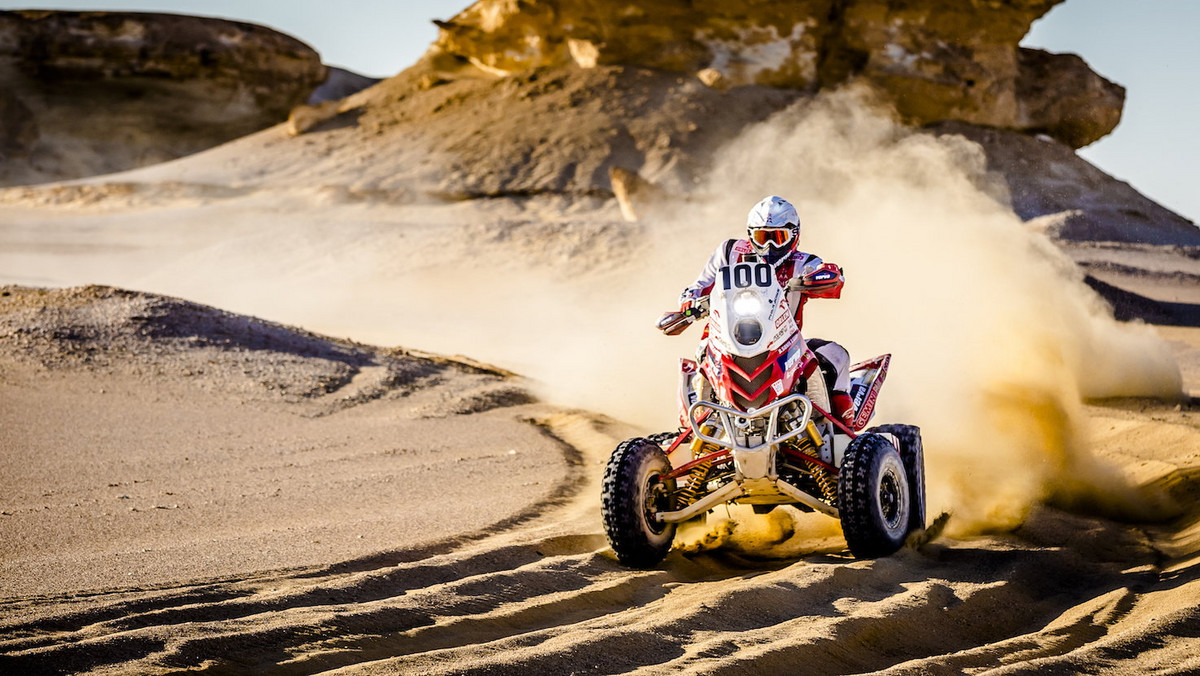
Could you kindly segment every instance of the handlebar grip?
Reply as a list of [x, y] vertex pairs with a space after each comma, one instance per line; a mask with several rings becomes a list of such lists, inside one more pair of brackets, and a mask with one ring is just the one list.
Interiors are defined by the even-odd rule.
[[664, 314], [657, 322], [657, 328], [666, 334], [672, 336], [677, 335], [687, 328], [694, 320], [689, 311], [687, 312], [669, 312]]

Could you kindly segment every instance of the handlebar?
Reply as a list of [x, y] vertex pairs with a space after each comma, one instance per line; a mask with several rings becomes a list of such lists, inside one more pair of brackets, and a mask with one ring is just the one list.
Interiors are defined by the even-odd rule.
[[693, 323], [708, 315], [709, 307], [709, 300], [707, 296], [693, 301], [693, 305], [686, 310], [666, 313], [657, 321], [657, 328], [667, 334], [672, 336], [677, 335]]
[[837, 288], [842, 278], [842, 268], [833, 264], [826, 263], [813, 272], [805, 276], [788, 280], [786, 290], [790, 292], [797, 291], [818, 295], [825, 291]]

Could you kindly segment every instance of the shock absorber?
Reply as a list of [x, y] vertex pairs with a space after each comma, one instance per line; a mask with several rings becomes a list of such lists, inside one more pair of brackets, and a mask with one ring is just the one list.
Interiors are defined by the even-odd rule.
[[[836, 504], [837, 494], [837, 483], [830, 472], [823, 467], [816, 465], [810, 465], [809, 470], [812, 477], [818, 486], [824, 499], [831, 504]], [[809, 420], [807, 430], [807, 435], [802, 438], [805, 443], [800, 447], [805, 453], [815, 458], [819, 458], [818, 446], [824, 441], [814, 422]]]
[[834, 480], [829, 471], [821, 467], [813, 467], [811, 470], [812, 477], [820, 489], [825, 500], [831, 504], [836, 506], [837, 498], [837, 482]]
[[677, 491], [676, 496], [680, 507], [684, 507], [692, 504], [698, 499], [701, 488], [707, 480], [712, 461], [709, 460], [699, 463], [691, 469], [688, 475], [688, 481], [687, 485]]

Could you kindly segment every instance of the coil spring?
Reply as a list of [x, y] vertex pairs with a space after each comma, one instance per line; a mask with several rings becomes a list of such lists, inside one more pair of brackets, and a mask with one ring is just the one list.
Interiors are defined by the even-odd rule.
[[676, 495], [680, 507], [684, 507], [693, 503], [698, 499], [700, 488], [706, 480], [712, 464], [712, 461], [705, 461], [693, 467], [689, 473], [687, 485], [678, 491]]
[[[831, 504], [836, 504], [837, 494], [837, 482], [829, 471], [822, 467], [810, 465], [808, 471], [820, 490], [824, 499]], [[813, 458], [818, 458], [818, 449], [815, 440], [821, 438], [814, 425], [810, 420], [809, 427], [809, 434], [800, 438], [799, 442], [794, 444], [794, 447]]]
[[825, 500], [832, 504], [836, 505], [837, 495], [837, 483], [828, 470], [822, 467], [812, 467], [811, 472], [812, 476], [820, 489]]

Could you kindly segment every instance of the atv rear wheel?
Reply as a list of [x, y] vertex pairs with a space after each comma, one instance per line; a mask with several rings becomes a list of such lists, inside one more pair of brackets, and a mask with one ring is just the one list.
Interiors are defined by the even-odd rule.
[[898, 450], [903, 461], [909, 482], [911, 501], [909, 532], [924, 529], [926, 525], [926, 497], [922, 441], [919, 427], [910, 425], [890, 424], [874, 427], [867, 431], [871, 433], [885, 433], [894, 435], [899, 443]]
[[897, 449], [883, 436], [868, 433], [860, 436], [851, 442], [845, 453], [839, 476], [838, 495], [839, 514], [844, 535], [852, 554], [857, 558], [873, 558], [890, 555], [902, 546], [908, 533], [911, 519], [912, 497], [904, 463]]
[[619, 560], [626, 565], [639, 568], [648, 568], [660, 563], [670, 549], [676, 530], [676, 525], [659, 522], [655, 517], [657, 513], [671, 510], [671, 497], [675, 488], [675, 480], [662, 478], [672, 470], [669, 461], [659, 445], [645, 438], [634, 438], [621, 443], [614, 451], [608, 463], [602, 483], [602, 515], [608, 539]]

